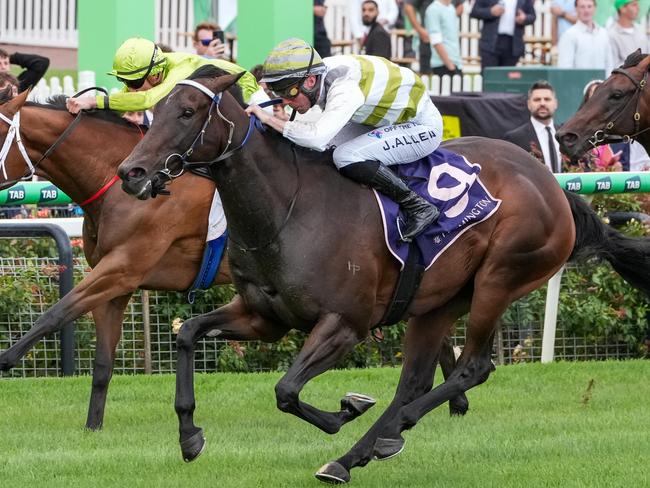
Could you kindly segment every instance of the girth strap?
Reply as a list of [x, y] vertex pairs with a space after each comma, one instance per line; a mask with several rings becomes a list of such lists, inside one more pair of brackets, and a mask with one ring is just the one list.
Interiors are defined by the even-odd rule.
[[420, 252], [416, 242], [410, 242], [408, 256], [400, 273], [393, 296], [385, 314], [379, 325], [391, 325], [399, 321], [405, 314], [420, 285], [425, 269], [421, 263]]

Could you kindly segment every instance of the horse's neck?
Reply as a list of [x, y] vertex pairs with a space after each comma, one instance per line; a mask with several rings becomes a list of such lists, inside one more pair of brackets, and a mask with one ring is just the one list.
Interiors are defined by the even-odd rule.
[[[119, 134], [120, 129], [117, 125], [114, 132], [106, 133], [107, 124], [92, 120], [85, 116], [84, 118], [54, 150], [50, 156], [38, 165], [37, 173], [50, 181], [78, 203], [85, 201], [95, 193], [116, 174], [117, 165], [126, 157], [135, 144], [135, 140], [127, 143]], [[24, 107], [21, 117], [21, 132], [32, 161], [36, 162], [58, 138], [73, 120], [66, 112], [33, 107]]]

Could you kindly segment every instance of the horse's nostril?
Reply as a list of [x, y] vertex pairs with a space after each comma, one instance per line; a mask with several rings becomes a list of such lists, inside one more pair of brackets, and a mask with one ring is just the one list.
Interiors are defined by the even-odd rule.
[[139, 180], [143, 178], [145, 176], [146, 172], [143, 168], [137, 167], [135, 167], [130, 170], [127, 174], [127, 178], [131, 180]]
[[578, 138], [576, 134], [572, 133], [560, 133], [559, 132], [558, 137], [559, 142], [568, 147], [569, 146], [573, 146], [576, 142]]

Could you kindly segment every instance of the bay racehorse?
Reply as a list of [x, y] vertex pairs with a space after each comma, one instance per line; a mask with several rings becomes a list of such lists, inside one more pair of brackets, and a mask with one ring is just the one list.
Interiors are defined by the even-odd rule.
[[[142, 137], [142, 131], [112, 111], [97, 111], [83, 114], [78, 124], [36, 167], [36, 174], [49, 180], [78, 203], [84, 203], [83, 247], [86, 258], [92, 269], [72, 291], [40, 317], [29, 332], [0, 355], [0, 370], [8, 371], [44, 336], [59, 330], [66, 323], [92, 311], [96, 329], [96, 353], [86, 428], [94, 430], [102, 428], [108, 388], [112, 374], [116, 348], [121, 335], [124, 312], [131, 295], [137, 288], [183, 292], [190, 286], [200, 267], [207, 230], [207, 221], [215, 183], [192, 174], [178, 183], [194, 196], [181, 200], [159, 199], [142, 202], [135, 200], [119, 190], [118, 185], [105, 186], [116, 176], [117, 167]], [[27, 92], [10, 101], [8, 89], [0, 99], [0, 114], [11, 120], [20, 112], [20, 135], [31, 161], [38, 162], [66, 130], [74, 118], [65, 110], [65, 97], [54, 97], [49, 104], [25, 103]], [[7, 179], [0, 170], [0, 188], [13, 184], [27, 172], [28, 168], [17, 146], [8, 153], [4, 164]], [[455, 359], [450, 343], [445, 341], [441, 364], [445, 377], [453, 370]], [[232, 283], [227, 257], [223, 258], [213, 285]], [[450, 403], [450, 413], [464, 415], [469, 405], [463, 394]], [[3, 141], [10, 126], [0, 120], [0, 137]], [[98, 189], [107, 187], [105, 193], [98, 195]]]
[[[242, 299], [185, 322], [177, 338], [178, 359], [175, 408], [179, 419], [181, 453], [187, 462], [197, 457], [205, 445], [202, 430], [194, 424], [193, 348], [196, 341], [207, 334], [225, 338], [275, 340], [292, 328], [310, 332], [301, 352], [275, 388], [278, 407], [303, 419], [326, 432], [335, 432], [352, 417], [344, 412], [326, 412], [300, 400], [300, 391], [308, 381], [332, 367], [383, 318], [398, 276], [399, 265], [384, 245], [381, 218], [372, 191], [338, 175], [329, 152], [319, 153], [293, 146], [279, 134], [257, 132], [226, 89], [236, 82], [237, 76], [216, 76], [208, 70], [198, 70], [188, 84], [180, 84], [157, 106], [156, 117], [147, 135], [119, 168], [123, 189], [144, 201], [167, 186], [174, 200], [183, 200], [186, 194], [178, 184], [183, 162], [207, 162], [220, 191], [229, 225], [230, 246], [228, 250], [233, 280]], [[529, 154], [507, 142], [471, 136], [451, 141], [443, 146], [482, 166], [481, 179], [492, 195], [503, 202], [493, 217], [470, 228], [429, 268], [406, 314], [409, 319], [404, 346], [404, 362], [395, 398], [367, 434], [346, 455], [324, 465], [315, 476], [324, 481], [348, 482], [351, 468], [367, 464], [373, 458], [387, 458], [400, 452], [404, 443], [401, 432], [414, 426], [425, 413], [488, 379], [493, 338], [498, 319], [510, 303], [544, 284], [570, 257], [582, 252], [607, 258], [628, 281], [648, 292], [649, 241], [627, 238], [605, 225], [578, 196], [563, 192], [552, 175]], [[454, 370], [444, 383], [432, 390], [433, 376], [442, 340], [455, 319], [469, 312], [466, 344]]]
[[[38, 318], [31, 330], [0, 355], [0, 370], [7, 371], [43, 337], [84, 314], [92, 311], [96, 329], [96, 354], [93, 371], [92, 388], [86, 426], [89, 430], [102, 427], [107, 392], [112, 373], [116, 347], [121, 335], [124, 312], [132, 293], [138, 288], [158, 290], [183, 291], [191, 285], [201, 263], [214, 184], [206, 179], [191, 175], [182, 183], [193, 196], [183, 200], [159, 199], [148, 202], [138, 202], [124, 194], [118, 184], [110, 185], [104, 194], [84, 205], [83, 239], [85, 256], [92, 269], [68, 294]], [[116, 176], [116, 168], [142, 137], [142, 131], [112, 112], [97, 112], [83, 115], [78, 124], [36, 168], [36, 174], [50, 180], [79, 204], [87, 201]], [[27, 91], [0, 106], [0, 113], [9, 119], [20, 113], [20, 136], [31, 161], [38, 162], [74, 119], [65, 109], [65, 98], [60, 98], [51, 104], [25, 103]], [[15, 141], [5, 161], [6, 179], [0, 170], [0, 187], [10, 186], [29, 171]], [[215, 284], [231, 283], [230, 272], [225, 259], [215, 279]], [[4, 140], [10, 127], [0, 120], [0, 140]]]
[[557, 131], [557, 136], [562, 152], [574, 160], [589, 149], [598, 145], [636, 140], [650, 153], [650, 89], [647, 85], [650, 72], [650, 55], [644, 54], [639, 50], [629, 56], [621, 67], [615, 69], [605, 82], [600, 85], [582, 108]]

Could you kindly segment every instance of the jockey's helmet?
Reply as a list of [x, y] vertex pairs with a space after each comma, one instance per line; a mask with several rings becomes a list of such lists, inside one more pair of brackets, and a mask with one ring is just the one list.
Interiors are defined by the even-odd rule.
[[107, 73], [117, 77], [117, 79], [131, 88], [140, 88], [144, 83], [148, 76], [156, 74], [163, 70], [166, 60], [162, 53], [156, 44], [147, 39], [137, 37], [128, 39], [118, 48], [115, 54], [113, 64], [113, 70]]
[[301, 90], [309, 95], [302, 85], [302, 81], [310, 75], [320, 75], [326, 71], [326, 67], [318, 53], [306, 42], [297, 38], [290, 38], [277, 45], [267, 57], [263, 65], [263, 76], [260, 82], [265, 82], [276, 95], [285, 98], [294, 98]]

